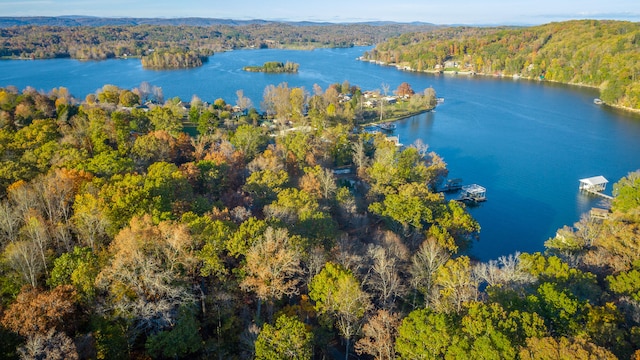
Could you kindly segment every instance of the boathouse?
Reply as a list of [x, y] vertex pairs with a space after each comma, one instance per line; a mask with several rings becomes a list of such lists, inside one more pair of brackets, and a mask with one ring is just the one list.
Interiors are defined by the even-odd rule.
[[478, 184], [467, 185], [462, 187], [462, 193], [460, 198], [462, 201], [466, 201], [481, 202], [486, 200], [486, 189]]
[[605, 190], [608, 180], [602, 176], [594, 176], [596, 177], [585, 178], [579, 180], [580, 184], [579, 189], [584, 190], [591, 192], [601, 192]]

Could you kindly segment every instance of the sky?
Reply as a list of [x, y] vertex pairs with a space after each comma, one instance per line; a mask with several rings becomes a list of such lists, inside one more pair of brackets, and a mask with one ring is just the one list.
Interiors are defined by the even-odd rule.
[[80, 15], [106, 17], [169, 18], [198, 17], [243, 20], [258, 19], [284, 21], [350, 22], [381, 21], [412, 22], [417, 21], [437, 24], [506, 25], [516, 24], [533, 25], [575, 19], [606, 19], [640, 21], [640, 0], [457, 0], [453, 1], [437, 0], [324, 0], [320, 1], [288, 0], [279, 1], [251, 0], [224, 1], [214, 0], [112, 0], [105, 1], [89, 0], [0, 0], [0, 16], [51, 16]]

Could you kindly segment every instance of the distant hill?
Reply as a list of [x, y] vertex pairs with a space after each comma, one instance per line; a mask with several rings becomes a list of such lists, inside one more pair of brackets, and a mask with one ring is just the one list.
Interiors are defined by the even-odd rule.
[[111, 18], [80, 16], [61, 16], [59, 17], [0, 17], [0, 28], [15, 26], [88, 26], [92, 27], [109, 26], [161, 25], [184, 26], [239, 25], [261, 24], [270, 23], [270, 21], [260, 20], [237, 20], [223, 19], [201, 18]]
[[[285, 23], [293, 25], [306, 26], [331, 26], [339, 23], [325, 22], [313, 22], [305, 21], [299, 22], [277, 21], [270, 21], [258, 19], [248, 20], [240, 20], [192, 17], [184, 18], [109, 18], [85, 16], [59, 16], [57, 17], [0, 17], [0, 28], [5, 28], [15, 26], [88, 26], [92, 27], [109, 26], [163, 25], [172, 26], [208, 26], [219, 25], [238, 26], [262, 24]], [[403, 24], [414, 26], [436, 26], [432, 24], [419, 22], [403, 23], [376, 21], [370, 22], [361, 22], [356, 24], [376, 26], [381, 26]]]

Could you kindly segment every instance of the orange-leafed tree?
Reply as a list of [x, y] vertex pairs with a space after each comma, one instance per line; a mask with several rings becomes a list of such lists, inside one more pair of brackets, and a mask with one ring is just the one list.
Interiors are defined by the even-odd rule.
[[22, 336], [27, 337], [46, 334], [51, 330], [72, 332], [78, 324], [78, 316], [77, 293], [74, 287], [70, 285], [61, 285], [49, 291], [42, 291], [32, 287], [26, 286], [24, 287], [14, 303], [10, 305], [2, 318], [2, 325], [12, 331]]
[[415, 94], [414, 90], [411, 87], [409, 83], [405, 82], [402, 82], [398, 87], [396, 91], [396, 94], [401, 97], [409, 97]]

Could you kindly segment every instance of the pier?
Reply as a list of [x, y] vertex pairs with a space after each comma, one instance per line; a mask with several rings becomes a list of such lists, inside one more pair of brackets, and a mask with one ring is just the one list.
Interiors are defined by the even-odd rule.
[[444, 186], [437, 191], [442, 192], [455, 192], [461, 190], [463, 185], [462, 184], [462, 179], [460, 178], [456, 178], [454, 179], [448, 179]]
[[580, 183], [579, 188], [580, 191], [583, 191], [593, 195], [599, 196], [612, 201], [613, 197], [612, 196], [602, 193], [606, 188], [608, 180], [602, 176], [595, 176], [588, 178], [580, 179], [579, 182]]

